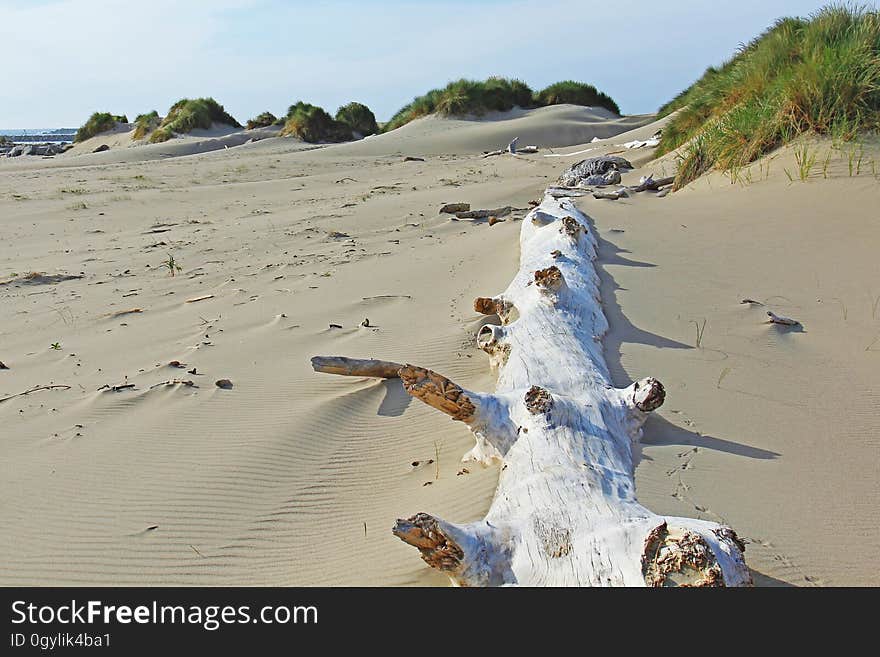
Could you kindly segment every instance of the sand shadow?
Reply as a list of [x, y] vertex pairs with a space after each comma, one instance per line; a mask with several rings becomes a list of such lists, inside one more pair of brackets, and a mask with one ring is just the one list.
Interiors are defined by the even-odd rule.
[[598, 258], [595, 263], [600, 283], [600, 292], [603, 310], [608, 321], [610, 329], [603, 342], [606, 359], [614, 384], [623, 388], [632, 382], [621, 365], [622, 356], [620, 347], [624, 343], [639, 343], [659, 348], [684, 349], [693, 349], [693, 346], [635, 327], [624, 314], [617, 298], [617, 291], [626, 289], [618, 285], [606, 268], [610, 265], [652, 268], [657, 265], [627, 258], [620, 254], [630, 253], [599, 235], [594, 222], [589, 216], [585, 215], [591, 230], [597, 241]]
[[767, 575], [758, 571], [753, 568], [749, 568], [752, 578], [754, 586], [759, 587], [764, 587], [797, 588], [795, 584]]
[[377, 411], [377, 415], [387, 417], [397, 417], [402, 415], [413, 399], [405, 390], [400, 379], [386, 379], [380, 383], [385, 391], [385, 395]]
[[[621, 346], [625, 343], [638, 343], [662, 349], [692, 349], [696, 347], [635, 327], [625, 315], [617, 299], [617, 291], [622, 289], [607, 270], [608, 265], [643, 267], [656, 267], [652, 264], [630, 259], [619, 255], [628, 252], [599, 235], [594, 221], [585, 214], [590, 228], [597, 241], [598, 255], [595, 265], [600, 282], [600, 292], [603, 310], [609, 323], [609, 331], [603, 340], [604, 353], [613, 384], [621, 388], [629, 386], [633, 381], [623, 366]], [[778, 453], [699, 433], [685, 429], [658, 415], [651, 415], [646, 423], [642, 445], [673, 445], [690, 446], [719, 451], [754, 459], [773, 459], [779, 457]]]

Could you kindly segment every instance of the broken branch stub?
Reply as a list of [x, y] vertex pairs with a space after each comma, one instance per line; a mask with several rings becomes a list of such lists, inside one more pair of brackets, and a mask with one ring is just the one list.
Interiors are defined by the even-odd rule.
[[[459, 585], [646, 586], [730, 586], [750, 584], [750, 574], [743, 557], [744, 546], [732, 529], [709, 521], [661, 516], [642, 506], [635, 497], [633, 442], [639, 439], [646, 416], [662, 404], [666, 393], [660, 381], [647, 377], [623, 389], [614, 388], [599, 342], [609, 326], [600, 306], [599, 281], [593, 266], [598, 244], [583, 214], [567, 199], [548, 194], [521, 223], [519, 272], [500, 295], [475, 299], [475, 311], [502, 316], [503, 326], [483, 325], [476, 339], [499, 369], [495, 394], [473, 393], [435, 372], [408, 364], [399, 370], [407, 393], [471, 427], [477, 445], [466, 456], [486, 463], [501, 459], [497, 489], [484, 520], [459, 525], [422, 513], [396, 523], [393, 534], [418, 549], [426, 563], [443, 571]], [[623, 164], [611, 161], [583, 166], [577, 173], [602, 174]], [[565, 294], [550, 293], [564, 288]]]

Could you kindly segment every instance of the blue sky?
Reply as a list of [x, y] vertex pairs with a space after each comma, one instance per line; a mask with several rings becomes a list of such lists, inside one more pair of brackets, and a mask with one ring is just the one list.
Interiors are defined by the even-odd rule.
[[827, 3], [809, 0], [680, 0], [615, 2], [587, 0], [500, 1], [496, 0], [367, 0], [353, 1], [201, 0], [0, 0], [0, 128], [78, 126], [95, 110], [133, 115], [155, 109], [161, 114], [180, 97], [213, 96], [241, 121], [268, 109], [277, 115], [298, 99], [321, 105], [331, 112], [352, 99], [368, 104], [383, 121], [415, 96], [459, 77], [483, 78], [496, 74], [524, 79], [534, 90], [564, 78], [589, 82], [614, 97], [625, 113], [651, 112], [701, 75], [707, 66], [721, 62], [782, 15], [807, 15]]

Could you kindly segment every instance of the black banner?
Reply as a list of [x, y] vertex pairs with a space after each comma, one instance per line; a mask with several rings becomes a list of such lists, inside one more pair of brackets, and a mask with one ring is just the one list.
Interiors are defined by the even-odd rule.
[[[47, 653], [76, 649], [115, 654], [198, 646], [200, 651], [215, 648], [224, 650], [287, 649], [316, 640], [349, 643], [365, 646], [389, 646], [389, 642], [451, 644], [471, 639], [517, 644], [519, 637], [541, 635], [546, 640], [602, 641], [602, 637], [625, 636], [628, 649], [672, 631], [689, 634], [714, 631], [724, 634], [747, 632], [771, 621], [778, 634], [788, 617], [814, 632], [832, 629], [830, 609], [843, 613], [849, 606], [841, 593], [855, 604], [859, 591], [805, 590], [740, 590], [522, 589], [480, 590], [458, 589], [292, 588], [1, 588], [5, 634], [0, 654]], [[822, 625], [809, 626], [810, 617], [821, 617]]]

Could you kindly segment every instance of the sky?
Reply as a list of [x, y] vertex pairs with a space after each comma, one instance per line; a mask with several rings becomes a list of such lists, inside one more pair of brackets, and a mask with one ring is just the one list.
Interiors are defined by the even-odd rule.
[[382, 122], [417, 95], [461, 77], [481, 79], [494, 75], [519, 78], [536, 90], [556, 81], [570, 79], [587, 82], [614, 97], [625, 114], [652, 112], [699, 77], [708, 66], [719, 64], [781, 16], [811, 14], [828, 0], [682, 0], [646, 1], [571, 0], [511, 1], [489, 0], [361, 0], [357, 1], [201, 0], [0, 0], [0, 128], [77, 127], [95, 110], [133, 116], [156, 109], [162, 115], [181, 97], [212, 96], [242, 123], [266, 109], [278, 115], [298, 99], [322, 106], [332, 113], [341, 105], [354, 100], [367, 104]]

